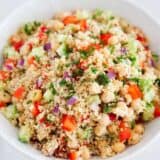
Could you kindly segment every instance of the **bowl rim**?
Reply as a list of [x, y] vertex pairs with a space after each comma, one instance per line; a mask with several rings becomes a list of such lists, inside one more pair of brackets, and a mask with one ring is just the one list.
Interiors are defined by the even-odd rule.
[[[28, 150], [25, 150], [17, 145], [12, 141], [5, 135], [0, 132], [0, 137], [8, 143], [8, 145], [9, 145], [15, 149], [20, 152], [25, 156], [34, 160], [39, 160], [40, 156], [37, 156], [30, 154]], [[33, 2], [33, 0], [29, 0], [29, 1], [22, 3], [6, 16], [5, 15], [5, 19], [1, 20], [0, 25], [0, 30], [9, 22], [11, 18], [15, 16], [21, 10], [25, 9], [25, 7]], [[153, 16], [151, 12], [146, 9], [146, 8], [141, 5], [139, 5], [133, 0], [120, 0], [136, 8], [142, 12], [143, 12], [143, 14], [149, 17], [156, 25], [160, 26], [160, 21], [159, 21]], [[156, 134], [153, 138], [148, 141], [148, 143], [139, 150], [135, 150], [134, 152], [130, 154], [125, 157], [121, 157], [117, 160], [129, 160], [129, 158], [134, 158], [134, 157], [142, 152], [144, 152], [147, 148], [148, 147], [152, 144], [159, 138], [160, 138], [160, 131], [156, 133]], [[42, 160], [45, 158], [41, 157]], [[49, 158], [48, 160], [50, 160]]]

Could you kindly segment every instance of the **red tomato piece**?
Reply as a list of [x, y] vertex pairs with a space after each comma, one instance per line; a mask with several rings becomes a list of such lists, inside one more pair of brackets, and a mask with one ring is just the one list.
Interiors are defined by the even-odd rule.
[[66, 131], [74, 131], [76, 127], [76, 120], [74, 116], [68, 115], [63, 115], [62, 118], [61, 122], [62, 124], [62, 128]]
[[131, 136], [131, 129], [129, 128], [123, 128], [123, 130], [119, 132], [119, 138], [121, 142], [128, 140]]
[[112, 34], [110, 33], [104, 33], [106, 34], [101, 34], [100, 37], [101, 41], [106, 45], [107, 45], [109, 40], [112, 36]]
[[160, 117], [160, 106], [156, 105], [155, 104], [154, 116], [157, 117], [155, 118]]
[[0, 70], [0, 80], [7, 80], [9, 77], [9, 73], [6, 71]]
[[25, 88], [22, 86], [18, 88], [17, 88], [14, 93], [13, 96], [18, 99], [24, 98], [23, 97], [25, 91]]

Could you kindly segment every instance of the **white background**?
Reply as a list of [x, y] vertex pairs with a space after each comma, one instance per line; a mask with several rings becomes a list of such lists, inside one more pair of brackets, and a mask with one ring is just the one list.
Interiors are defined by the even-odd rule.
[[[10, 146], [4, 141], [0, 138], [0, 160], [31, 160], [31, 159], [23, 155]], [[155, 141], [157, 142], [153, 142], [143, 153], [137, 155], [134, 159], [129, 159], [132, 160], [153, 160], [151, 159], [157, 160], [159, 159], [160, 141]], [[17, 7], [23, 3], [27, 1], [25, 0], [0, 0], [0, 22], [12, 11]], [[156, 17], [160, 22], [160, 1], [158, 0], [134, 0], [135, 2], [144, 7]]]

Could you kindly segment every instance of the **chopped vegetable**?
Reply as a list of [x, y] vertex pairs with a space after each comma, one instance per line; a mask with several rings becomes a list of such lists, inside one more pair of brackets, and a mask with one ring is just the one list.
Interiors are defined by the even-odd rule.
[[84, 18], [84, 20], [82, 20], [79, 22], [81, 31], [86, 31], [88, 28], [87, 22]]
[[9, 77], [9, 73], [6, 71], [0, 70], [0, 80], [4, 80], [3, 81], [8, 79]]
[[76, 160], [77, 158], [77, 152], [75, 151], [73, 151], [69, 153], [69, 160]]
[[36, 102], [35, 101], [34, 106], [32, 110], [32, 114], [35, 118], [36, 117], [40, 114], [39, 105], [40, 107], [40, 102]]
[[112, 70], [109, 70], [107, 73], [108, 78], [110, 79], [114, 79], [116, 77], [116, 73]]
[[107, 75], [103, 73], [102, 73], [98, 75], [96, 79], [97, 82], [101, 85], [107, 85], [110, 81]]
[[100, 36], [100, 40], [101, 40], [103, 44], [107, 45], [109, 40], [112, 36], [112, 34], [110, 33], [104, 33], [106, 34], [101, 34]]
[[146, 121], [152, 120], [154, 117], [154, 108], [153, 104], [149, 103], [148, 104], [147, 102], [146, 107], [143, 113], [143, 120]]
[[76, 120], [74, 116], [68, 115], [64, 115], [63, 114], [62, 119], [61, 123], [62, 121], [62, 126], [63, 130], [71, 132], [75, 130], [77, 125], [76, 122]]
[[4, 102], [0, 101], [0, 108], [2, 108], [6, 106], [6, 104]]
[[73, 96], [73, 98], [72, 96], [69, 100], [68, 98], [67, 105], [75, 105], [73, 104], [77, 103], [77, 98]]
[[120, 141], [122, 142], [128, 140], [131, 136], [131, 129], [126, 127], [127, 128], [124, 128], [120, 131], [119, 136]]
[[105, 104], [103, 108], [103, 112], [106, 113], [111, 113], [112, 110], [115, 106], [116, 108], [116, 103], [108, 103], [110, 104]]
[[15, 105], [11, 104], [12, 105], [8, 105], [8, 106], [4, 108], [3, 113], [5, 117], [9, 120], [13, 120], [17, 118], [19, 115], [19, 114]]
[[159, 60], [159, 55], [154, 53], [152, 53], [153, 60], [156, 62], [160, 61]]
[[52, 46], [51, 47], [51, 43], [46, 43], [44, 46], [44, 50], [47, 51], [51, 50]]
[[29, 126], [27, 125], [23, 125], [25, 126], [21, 126], [21, 128], [20, 128], [18, 136], [20, 141], [24, 143], [29, 143], [30, 139], [32, 134], [31, 135], [31, 130]]
[[30, 23], [25, 24], [23, 30], [24, 28], [24, 32], [28, 35], [30, 35], [34, 33], [36, 29], [40, 26], [40, 24], [42, 23], [38, 22], [34, 21], [36, 22]]
[[155, 118], [160, 117], [160, 107], [157, 103], [155, 106], [154, 112], [154, 116], [157, 117]]
[[26, 89], [22, 86], [18, 88], [17, 88], [14, 93], [13, 96], [18, 99], [19, 99], [23, 98], [25, 90]]
[[58, 55], [62, 57], [64, 56], [64, 57], [68, 58], [69, 54], [73, 51], [68, 47], [68, 45], [64, 43], [60, 45], [60, 46], [57, 50]]
[[129, 86], [128, 91], [128, 92], [132, 98], [133, 99], [135, 100], [136, 99], [144, 97], [143, 96], [143, 95], [140, 89], [136, 84], [133, 84]]
[[78, 20], [76, 16], [66, 16], [63, 20], [63, 22], [65, 25], [74, 24], [78, 23]]

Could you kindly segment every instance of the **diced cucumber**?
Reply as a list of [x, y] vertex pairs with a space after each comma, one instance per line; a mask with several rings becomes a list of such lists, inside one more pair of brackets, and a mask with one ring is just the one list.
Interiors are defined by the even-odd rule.
[[3, 52], [4, 56], [6, 56], [8, 58], [18, 58], [19, 57], [19, 53], [16, 51], [15, 50], [13, 47], [9, 46], [8, 46], [4, 48]]
[[10, 120], [12, 120], [18, 117], [19, 114], [18, 113], [16, 106], [12, 104], [13, 105], [10, 105], [5, 108], [4, 107], [3, 113], [6, 118]]
[[36, 22], [30, 22], [25, 24], [23, 28], [24, 32], [28, 35], [30, 35], [36, 30], [38, 26], [40, 26], [41, 23], [39, 22], [34, 21]]
[[101, 101], [98, 95], [94, 95], [89, 97], [88, 97], [87, 101], [88, 105], [97, 104], [97, 105], [101, 103]]
[[72, 51], [68, 48], [67, 44], [63, 43], [64, 44], [61, 44], [59, 48], [57, 50], [58, 55], [62, 57], [68, 57], [71, 52]]
[[88, 128], [84, 130], [83, 133], [82, 137], [83, 139], [87, 139], [90, 138], [92, 130], [89, 128]]
[[143, 113], [143, 120], [145, 121], [149, 121], [153, 119], [154, 117], [154, 108], [153, 104], [149, 103], [148, 104], [147, 102], [146, 107]]
[[31, 130], [28, 125], [25, 125], [21, 127], [19, 131], [18, 137], [21, 142], [25, 143], [29, 143], [31, 136]]
[[53, 94], [51, 89], [50, 89], [46, 90], [47, 91], [43, 94], [45, 95], [43, 96], [45, 101], [48, 102], [52, 100], [53, 100], [54, 96], [54, 94]]
[[155, 95], [155, 91], [152, 89], [150, 89], [150, 90], [144, 93], [144, 100], [147, 102], [151, 102], [153, 99]]
[[52, 114], [48, 114], [47, 116], [47, 120], [50, 122], [54, 122], [55, 120], [55, 116]]
[[41, 58], [45, 56], [45, 52], [42, 46], [40, 47], [34, 48], [31, 52], [30, 54], [35, 57]]
[[143, 91], [144, 92], [148, 92], [152, 86], [153, 85], [153, 81], [149, 79], [138, 79], [138, 83], [140, 87]]
[[137, 43], [134, 39], [130, 38], [127, 45], [129, 52], [129, 53], [134, 54], [136, 53], [138, 48], [138, 44]]

